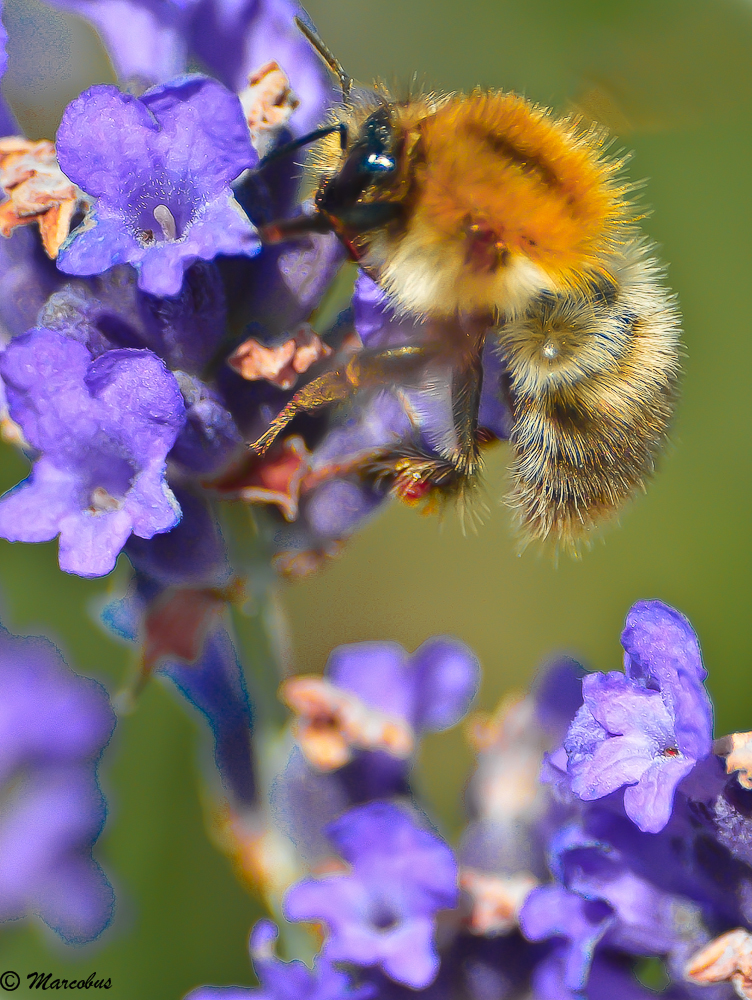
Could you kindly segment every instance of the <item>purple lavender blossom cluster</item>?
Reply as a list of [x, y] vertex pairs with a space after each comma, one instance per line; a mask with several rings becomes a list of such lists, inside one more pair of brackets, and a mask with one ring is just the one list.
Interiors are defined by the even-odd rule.
[[477, 688], [480, 668], [469, 650], [451, 639], [431, 639], [410, 658], [395, 644], [368, 643], [335, 650], [323, 678], [295, 677], [283, 684], [282, 697], [295, 710], [294, 742], [271, 785], [267, 834], [294, 846], [299, 879], [265, 887], [285, 919], [323, 926], [323, 945], [312, 968], [273, 957], [276, 929], [264, 920], [252, 931], [250, 948], [260, 988], [201, 987], [189, 1000], [375, 997], [379, 1000], [424, 996], [429, 1000], [580, 1000], [648, 1000], [657, 989], [672, 999], [751, 997], [752, 909], [750, 733], [712, 743], [712, 715], [697, 638], [685, 617], [657, 600], [632, 607], [622, 636], [625, 672], [587, 673], [574, 661], [560, 658], [545, 669], [529, 695], [502, 706], [492, 717], [473, 716], [468, 729], [478, 758], [467, 796], [469, 820], [454, 850], [431, 824], [411, 788], [411, 770], [422, 731], [450, 727], [467, 713]]
[[[423, 452], [446, 451], [455, 432], [449, 396], [438, 398], [428, 387], [453, 375], [429, 363], [406, 384], [362, 393], [355, 408], [331, 425], [319, 415], [299, 420], [265, 457], [247, 449], [288, 401], [296, 384], [315, 375], [328, 354], [334, 366], [361, 350], [423, 340], [431, 334], [418, 322], [395, 319], [377, 285], [361, 275], [350, 307], [321, 340], [308, 324], [346, 256], [334, 234], [312, 234], [281, 246], [262, 246], [257, 227], [306, 210], [297, 204], [300, 173], [284, 143], [322, 121], [334, 96], [318, 57], [292, 21], [301, 10], [288, 0], [258, 3], [61, 0], [56, 5], [89, 17], [100, 32], [126, 88], [94, 85], [67, 106], [54, 145], [11, 136], [0, 139], [0, 224], [2, 341], [0, 372], [5, 399], [4, 436], [20, 444], [32, 463], [30, 476], [0, 500], [0, 537], [25, 543], [59, 539], [61, 569], [91, 578], [109, 573], [124, 550], [144, 585], [214, 587], [233, 562], [219, 530], [223, 500], [265, 506], [266, 557], [284, 575], [303, 575], [340, 550], [342, 542], [395, 491], [409, 501], [421, 498], [420, 484], [400, 484], [378, 460], [413, 444]], [[488, 439], [507, 436], [509, 421], [496, 374], [487, 380], [481, 419]], [[185, 73], [199, 60], [208, 74]], [[37, 223], [45, 258], [30, 225]], [[486, 366], [499, 366], [491, 351]]]

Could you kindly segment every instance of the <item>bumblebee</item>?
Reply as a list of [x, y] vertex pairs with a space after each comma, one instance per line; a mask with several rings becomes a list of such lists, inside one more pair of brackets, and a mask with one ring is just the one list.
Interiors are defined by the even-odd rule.
[[424, 320], [422, 342], [384, 350], [366, 350], [300, 389], [252, 448], [262, 453], [297, 413], [336, 403], [367, 387], [425, 379], [425, 372], [442, 365], [451, 375], [439, 390], [450, 393], [455, 430], [433, 455], [411, 443], [400, 452], [381, 456], [375, 466], [380, 476], [390, 476], [396, 492], [408, 499], [430, 491], [467, 494], [479, 479], [484, 432], [477, 419], [483, 378], [482, 353], [490, 338], [504, 371], [498, 389], [512, 413], [510, 503], [525, 539], [547, 539], [574, 547], [593, 528], [613, 514], [650, 478], [672, 415], [679, 372], [680, 322], [673, 296], [664, 287], [662, 271], [639, 232], [629, 184], [623, 178], [624, 158], [611, 156], [604, 131], [553, 114], [510, 92], [476, 90], [469, 94], [427, 95], [396, 102], [382, 89], [352, 96], [351, 81], [317, 35], [301, 22], [302, 29], [342, 83], [343, 102], [333, 121], [305, 139], [318, 142], [312, 165], [317, 180], [313, 215], [267, 226], [261, 236], [268, 241], [285, 239], [303, 230], [334, 231], [361, 267], [379, 284], [397, 313]]

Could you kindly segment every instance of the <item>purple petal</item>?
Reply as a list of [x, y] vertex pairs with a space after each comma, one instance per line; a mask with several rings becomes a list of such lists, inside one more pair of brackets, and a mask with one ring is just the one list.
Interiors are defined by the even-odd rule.
[[60, 568], [65, 572], [87, 577], [103, 576], [113, 570], [120, 551], [131, 533], [131, 516], [125, 509], [111, 512], [93, 513], [82, 511], [66, 516], [60, 523], [59, 556]]
[[386, 974], [396, 981], [402, 983], [416, 990], [424, 989], [435, 979], [439, 969], [440, 960], [433, 941], [434, 935], [433, 920], [417, 918], [406, 923], [389, 936], [382, 953], [380, 964]]
[[304, 879], [290, 887], [284, 897], [283, 909], [286, 919], [293, 921], [320, 921], [326, 923], [336, 934], [335, 942], [330, 944], [329, 956], [334, 960], [344, 960], [343, 949], [351, 961], [372, 965], [373, 944], [372, 939], [375, 928], [368, 926], [369, 894], [365, 884], [349, 876], [337, 874], [318, 879]]
[[583, 761], [573, 768], [570, 762], [569, 772], [572, 776], [571, 786], [576, 795], [586, 801], [597, 799], [609, 794], [624, 785], [638, 782], [651, 765], [654, 758], [654, 747], [650, 741], [641, 736], [620, 736], [607, 739], [598, 747], [592, 759]]
[[569, 989], [581, 991], [587, 979], [595, 947], [613, 921], [613, 910], [604, 902], [586, 900], [561, 886], [553, 885], [535, 889], [528, 895], [520, 913], [520, 927], [527, 940], [540, 941], [553, 937], [564, 937], [570, 945], [561, 952], [564, 966], [564, 982]]
[[644, 773], [637, 784], [626, 789], [624, 795], [624, 808], [629, 817], [644, 833], [658, 833], [666, 826], [671, 816], [676, 787], [679, 783], [695, 766], [696, 761], [684, 758], [664, 758], [657, 759]]
[[171, 448], [184, 419], [185, 411], [183, 399], [177, 382], [161, 360], [148, 350], [121, 349], [108, 352], [92, 362], [84, 380], [91, 394], [107, 406], [111, 420], [130, 441], [133, 452], [140, 457], [151, 458], [155, 450], [165, 453]]
[[57, 135], [57, 153], [61, 168], [66, 175], [88, 193], [109, 203], [120, 204], [127, 200], [140, 183], [142, 176], [151, 163], [153, 141], [159, 129], [158, 123], [144, 103], [134, 96], [122, 93], [113, 85], [97, 85], [86, 90], [65, 109]]
[[369, 705], [382, 711], [408, 720], [412, 719], [414, 700], [414, 678], [407, 672], [408, 658], [403, 648], [396, 643], [380, 642], [364, 642], [337, 647], [330, 655], [326, 668], [326, 675], [334, 684], [356, 694]]
[[[130, 349], [110, 350], [91, 362], [86, 347], [54, 331], [38, 329], [12, 341], [0, 359], [0, 370], [6, 382], [10, 411], [30, 441], [43, 452], [28, 483], [0, 503], [0, 524], [13, 538], [49, 538], [53, 527], [60, 532], [60, 557], [62, 569], [86, 576], [102, 575], [112, 569], [118, 553], [133, 530], [145, 538], [176, 525], [181, 512], [165, 481], [165, 460], [184, 421], [185, 406], [176, 379], [151, 351]], [[24, 497], [30, 508], [25, 513], [18, 508]], [[56, 484], [61, 488], [52, 496]]]
[[54, 6], [75, 12], [93, 23], [103, 38], [118, 75], [122, 79], [134, 78], [150, 82], [165, 80], [183, 71], [186, 64], [186, 40], [184, 36], [186, 16], [177, 3], [161, 2], [154, 4], [137, 0], [49, 0]]
[[584, 676], [582, 683], [583, 699], [595, 718], [610, 734], [617, 735], [644, 733], [661, 742], [673, 741], [673, 723], [659, 692], [637, 687], [622, 673], [610, 672], [606, 674], [595, 673]]
[[10, 799], [0, 821], [0, 920], [15, 919], [29, 912], [36, 914], [68, 943], [83, 943], [97, 937], [111, 920], [114, 899], [112, 889], [100, 867], [91, 857], [91, 845], [101, 831], [105, 815], [104, 802], [91, 767], [49, 768], [20, 785]]
[[283, 906], [289, 919], [323, 920], [331, 928], [324, 954], [332, 961], [347, 961], [366, 966], [380, 965], [393, 978], [411, 985], [426, 986], [438, 968], [432, 933], [434, 915], [440, 909], [457, 905], [457, 866], [451, 851], [436, 835], [418, 826], [410, 814], [390, 802], [371, 802], [350, 810], [329, 826], [328, 835], [343, 857], [352, 864], [352, 875], [334, 875], [304, 880], [288, 890]]
[[361, 871], [380, 878], [386, 871], [404, 887], [409, 884], [410, 904], [415, 912], [424, 913], [455, 906], [458, 897], [457, 880], [457, 865], [451, 850], [437, 835], [416, 825], [415, 820], [408, 812], [389, 802], [371, 802], [351, 810], [328, 827], [327, 834], [342, 856]]
[[465, 715], [478, 689], [480, 681], [480, 663], [467, 646], [457, 640], [446, 637], [438, 637], [425, 641], [412, 656], [409, 669], [415, 674], [413, 724], [416, 730], [440, 731], [453, 725]]
[[69, 474], [56, 468], [45, 459], [39, 459], [30, 477], [0, 498], [0, 536], [12, 542], [18, 541], [32, 543], [50, 541], [59, 534], [61, 522], [68, 514], [77, 494], [74, 478]]
[[122, 214], [95, 208], [90, 212], [85, 221], [69, 235], [60, 248], [57, 260], [58, 269], [66, 274], [84, 276], [101, 274], [120, 264], [133, 263], [139, 259], [143, 249]]
[[[166, 85], [153, 88], [142, 95], [140, 102], [152, 113], [160, 128], [159, 148], [171, 173], [180, 177], [201, 174], [203, 195], [209, 199], [217, 196], [246, 169], [256, 166], [258, 157], [250, 142], [248, 129], [238, 97], [215, 80], [200, 76], [189, 76]], [[185, 143], [186, 135], [190, 135], [190, 144]]]
[[104, 689], [96, 681], [76, 675], [69, 669], [53, 644], [44, 639], [15, 637], [0, 627], [0, 774], [0, 780], [5, 780], [22, 762], [31, 760], [38, 764], [95, 761], [108, 741], [114, 726], [114, 716]]
[[688, 756], [700, 761], [710, 754], [712, 739], [712, 707], [703, 683], [707, 675], [702, 660], [697, 638], [687, 619], [674, 609], [658, 601], [646, 601], [636, 603], [628, 614], [622, 640], [625, 651], [625, 670], [628, 676], [639, 683], [660, 689], [663, 698], [676, 720], [677, 743], [679, 748]]
[[164, 480], [164, 462], [158, 462], [156, 467], [145, 471], [134, 480], [124, 502], [124, 510], [128, 515], [132, 532], [141, 538], [149, 539], [158, 533], [169, 531], [178, 524], [181, 518], [181, 509], [175, 496]]

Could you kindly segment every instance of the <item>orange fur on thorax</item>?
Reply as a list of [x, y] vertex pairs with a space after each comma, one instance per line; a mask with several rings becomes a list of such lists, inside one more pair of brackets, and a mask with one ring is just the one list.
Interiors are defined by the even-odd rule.
[[514, 94], [477, 92], [468, 96], [452, 98], [422, 122], [423, 157], [419, 167], [421, 194], [415, 213], [434, 230], [437, 240], [459, 237], [470, 220], [490, 226], [512, 253], [519, 251], [563, 284], [577, 283], [581, 271], [597, 266], [599, 255], [609, 249], [624, 222], [626, 211], [624, 190], [612, 181], [619, 164], [604, 157], [602, 136], [580, 131], [573, 122], [554, 118]]

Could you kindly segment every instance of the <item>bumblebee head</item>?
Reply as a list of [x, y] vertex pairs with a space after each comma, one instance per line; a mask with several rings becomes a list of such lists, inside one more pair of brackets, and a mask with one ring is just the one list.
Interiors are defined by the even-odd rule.
[[325, 174], [320, 181], [315, 197], [316, 208], [330, 223], [334, 230], [345, 237], [354, 239], [369, 231], [390, 224], [403, 214], [403, 205], [390, 196], [397, 175], [403, 143], [401, 133], [397, 131], [389, 105], [385, 104], [367, 116], [343, 152], [336, 171]]

